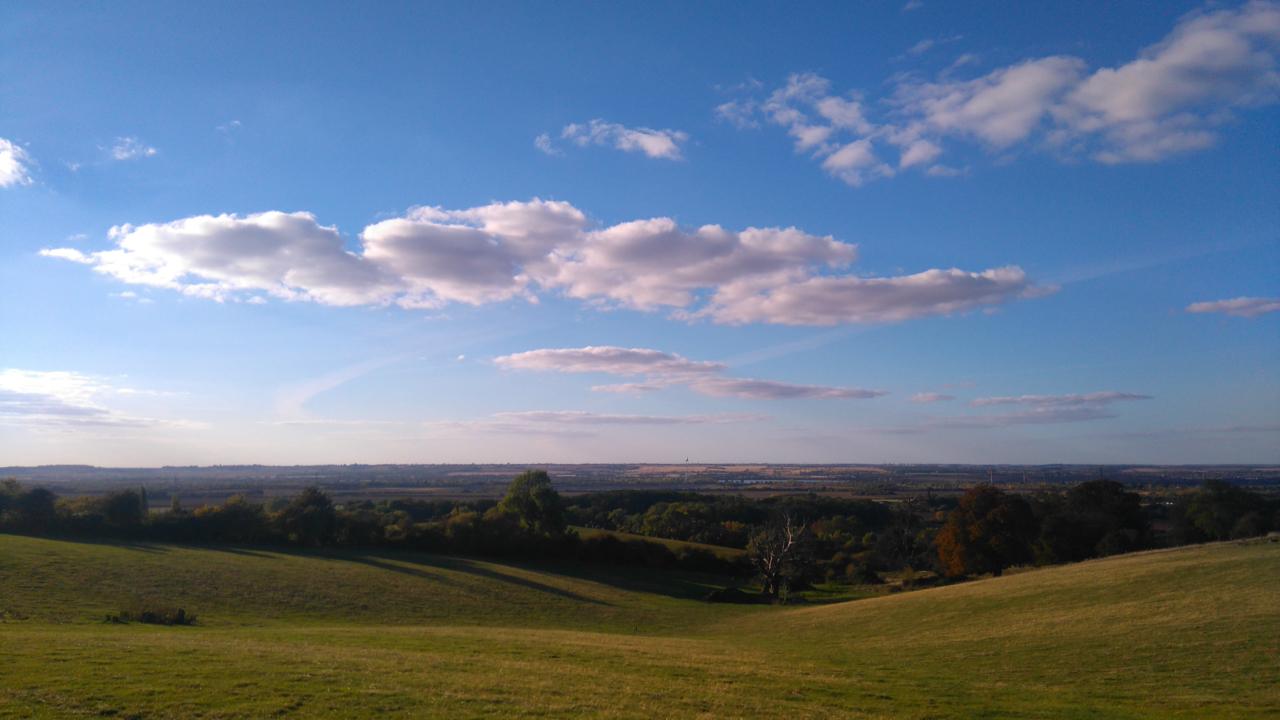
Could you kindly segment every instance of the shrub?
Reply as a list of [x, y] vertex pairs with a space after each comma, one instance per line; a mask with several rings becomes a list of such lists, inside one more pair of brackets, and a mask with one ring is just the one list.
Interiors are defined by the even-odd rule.
[[119, 624], [134, 622], [169, 626], [180, 625], [190, 626], [196, 624], [198, 618], [193, 614], [189, 614], [182, 608], [161, 607], [148, 605], [131, 608], [114, 615], [108, 614], [104, 620], [109, 623]]

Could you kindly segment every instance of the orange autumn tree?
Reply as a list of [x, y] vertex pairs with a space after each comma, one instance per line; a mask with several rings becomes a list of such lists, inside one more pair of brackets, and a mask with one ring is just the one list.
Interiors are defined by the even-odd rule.
[[944, 526], [935, 539], [940, 565], [944, 573], [953, 577], [984, 573], [1001, 574], [1006, 567], [1030, 560], [1032, 556], [1031, 545], [1037, 534], [1037, 521], [1028, 503], [1019, 496], [1006, 493], [991, 485], [979, 485], [966, 491], [955, 510], [950, 513]]

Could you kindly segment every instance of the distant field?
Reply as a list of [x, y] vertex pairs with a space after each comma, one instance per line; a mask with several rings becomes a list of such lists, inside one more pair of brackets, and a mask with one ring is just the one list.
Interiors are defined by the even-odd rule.
[[[1277, 717], [1280, 712], [1280, 543], [1220, 544], [1141, 554], [848, 603], [794, 608], [714, 605], [695, 600], [707, 588], [697, 576], [661, 579], [639, 572], [520, 566], [412, 554], [306, 553], [63, 542], [0, 535], [0, 717], [22, 717], [524, 716], [683, 717]], [[200, 626], [172, 628], [103, 624], [99, 618], [138, 599], [180, 604], [201, 617]]]

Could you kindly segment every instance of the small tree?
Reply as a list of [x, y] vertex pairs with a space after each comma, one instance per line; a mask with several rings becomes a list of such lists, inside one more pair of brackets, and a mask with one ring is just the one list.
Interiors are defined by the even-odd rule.
[[498, 512], [512, 515], [518, 520], [522, 528], [533, 534], [557, 538], [565, 534], [567, 527], [562, 499], [554, 489], [549, 475], [543, 470], [526, 470], [512, 481], [504, 498], [497, 507]]
[[749, 558], [761, 581], [763, 594], [775, 598], [784, 597], [793, 587], [803, 581], [813, 569], [813, 559], [810, 534], [805, 526], [797, 521], [789, 514], [784, 514], [780, 519], [767, 525], [750, 539], [747, 549]]

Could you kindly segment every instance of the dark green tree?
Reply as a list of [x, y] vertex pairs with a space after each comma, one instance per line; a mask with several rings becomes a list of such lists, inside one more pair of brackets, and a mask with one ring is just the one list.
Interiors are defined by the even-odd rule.
[[543, 470], [527, 470], [515, 478], [509, 486], [506, 495], [497, 507], [498, 511], [515, 517], [522, 528], [531, 533], [555, 538], [565, 534], [567, 526], [562, 498], [554, 489], [549, 475]]
[[316, 546], [326, 544], [333, 539], [336, 522], [336, 512], [330, 497], [317, 487], [307, 487], [277, 514], [276, 520], [281, 530], [291, 542], [303, 545]]
[[100, 506], [103, 518], [108, 525], [117, 528], [134, 528], [140, 526], [146, 517], [146, 510], [143, 496], [139, 491], [131, 490], [124, 490], [110, 493], [102, 498]]
[[56, 504], [57, 497], [53, 492], [45, 488], [33, 488], [19, 492], [9, 502], [9, 514], [13, 526], [20, 531], [39, 534], [47, 532], [52, 529], [57, 519]]
[[1266, 504], [1261, 496], [1224, 481], [1209, 480], [1196, 492], [1182, 498], [1174, 513], [1174, 536], [1180, 542], [1201, 542], [1211, 540], [1223, 540], [1240, 536], [1245, 527], [1236, 527], [1246, 515], [1255, 512], [1259, 513], [1258, 522], [1252, 523], [1258, 534], [1266, 531], [1266, 524], [1260, 520]]

